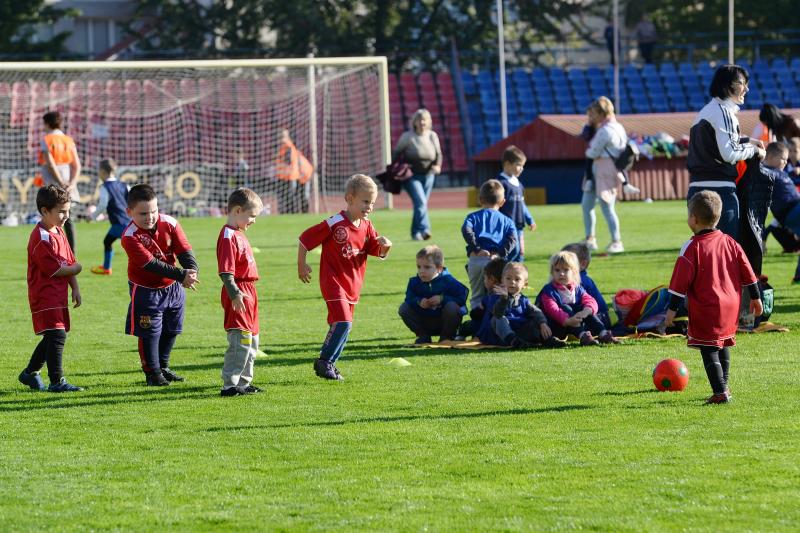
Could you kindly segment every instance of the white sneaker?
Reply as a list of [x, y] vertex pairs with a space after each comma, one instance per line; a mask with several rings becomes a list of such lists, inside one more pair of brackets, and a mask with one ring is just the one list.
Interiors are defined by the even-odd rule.
[[420, 241], [424, 239], [423, 235], [421, 233], [417, 232], [412, 235], [412, 240], [416, 241]]
[[629, 183], [626, 183], [623, 187], [623, 192], [627, 194], [636, 194], [640, 193], [640, 189], [634, 186]]
[[597, 238], [591, 237], [593, 238], [588, 238], [583, 241], [590, 251], [593, 251], [598, 250], [598, 245], [596, 239]]
[[610, 254], [620, 253], [624, 252], [624, 247], [621, 241], [613, 241], [606, 247], [606, 251]]

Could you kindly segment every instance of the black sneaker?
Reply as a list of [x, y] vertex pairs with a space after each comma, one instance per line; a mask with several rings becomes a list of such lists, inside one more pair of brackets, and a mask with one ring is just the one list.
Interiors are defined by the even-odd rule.
[[170, 383], [164, 376], [160, 371], [158, 372], [154, 372], [146, 373], [146, 386], [168, 386]]
[[314, 368], [316, 375], [322, 378], [330, 380], [343, 380], [340, 374], [337, 373], [334, 365], [330, 362], [326, 360], [320, 359], [316, 359], [314, 362]]
[[338, 369], [335, 364], [332, 364], [333, 368], [338, 380], [345, 380], [345, 379]]
[[48, 388], [48, 392], [62, 393], [63, 392], [75, 392], [82, 391], [83, 388], [70, 384], [67, 382], [65, 377], [62, 377], [58, 383], [51, 383]]
[[161, 373], [166, 380], [170, 382], [182, 382], [186, 380], [175, 373], [169, 368], [161, 368]]
[[251, 384], [240, 390], [242, 390], [244, 394], [255, 394], [263, 392], [263, 389], [262, 389]]
[[26, 385], [32, 389], [39, 391], [43, 391], [47, 389], [39, 373], [37, 372], [29, 373], [24, 369], [19, 375], [18, 379], [22, 384]]
[[413, 343], [418, 345], [422, 344], [428, 344], [432, 343], [432, 339], [431, 336], [420, 336], [415, 339], [415, 343]]
[[551, 337], [545, 340], [543, 344], [545, 347], [552, 348], [562, 348], [567, 345], [566, 341], [559, 338], [555, 336], [551, 336]]
[[220, 395], [224, 397], [228, 397], [242, 395], [246, 394], [242, 388], [236, 387], [229, 387], [231, 388], [221, 389]]

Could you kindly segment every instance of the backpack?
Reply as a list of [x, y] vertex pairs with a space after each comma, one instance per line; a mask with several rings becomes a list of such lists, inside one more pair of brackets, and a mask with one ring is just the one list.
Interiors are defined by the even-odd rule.
[[[616, 168], [621, 172], [625, 173], [628, 172], [639, 159], [640, 155], [640, 151], [636, 142], [632, 140], [628, 140], [624, 148], [617, 157], [612, 157]], [[606, 148], [607, 153], [611, 154]]]
[[[670, 295], [667, 288], [662, 285], [648, 291], [644, 291], [632, 289], [621, 289], [614, 295], [613, 304], [620, 321], [615, 328], [615, 332], [626, 332], [631, 330], [635, 332], [652, 331], [662, 331], [665, 318], [670, 299]], [[684, 332], [685, 323], [680, 323], [666, 333]], [[686, 312], [682, 305], [677, 314], [678, 317], [686, 317]]]

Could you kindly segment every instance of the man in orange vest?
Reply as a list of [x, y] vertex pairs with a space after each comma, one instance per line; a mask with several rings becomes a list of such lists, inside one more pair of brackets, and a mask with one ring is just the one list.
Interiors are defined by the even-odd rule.
[[[283, 129], [281, 135], [281, 142], [275, 162], [276, 179], [280, 180], [278, 194], [278, 207], [280, 213], [287, 213], [308, 212], [309, 204], [310, 182], [314, 169], [306, 157], [296, 148], [287, 129]], [[299, 192], [299, 199], [295, 200]]]
[[[81, 171], [81, 162], [73, 139], [62, 131], [62, 115], [57, 111], [49, 111], [42, 116], [46, 131], [44, 138], [41, 142], [38, 160], [40, 166], [43, 185], [54, 184], [66, 190], [70, 195], [72, 203], [80, 200], [77, 188], [77, 179]], [[63, 226], [69, 245], [75, 253], [75, 232], [73, 223], [70, 217]]]

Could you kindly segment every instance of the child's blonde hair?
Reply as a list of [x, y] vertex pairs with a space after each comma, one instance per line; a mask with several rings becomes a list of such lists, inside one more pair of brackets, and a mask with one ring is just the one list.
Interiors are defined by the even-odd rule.
[[570, 280], [577, 285], [580, 281], [580, 267], [577, 255], [575, 253], [568, 251], [561, 251], [551, 256], [550, 261], [550, 268], [551, 280], [552, 278], [552, 274], [556, 266], [563, 265], [567, 267], [571, 273]]
[[368, 191], [377, 193], [378, 189], [376, 184], [372, 178], [364, 174], [355, 174], [348, 179], [345, 185], [345, 195], [355, 194], [361, 191]]
[[416, 258], [421, 259], [423, 258], [432, 261], [436, 267], [443, 267], [444, 263], [444, 257], [443, 252], [439, 246], [435, 245], [429, 245], [423, 248], [416, 254]]
[[524, 263], [518, 262], [508, 262], [504, 267], [502, 271], [501, 279], [506, 272], [510, 270], [519, 270], [524, 272], [527, 278], [529, 274], [527, 267]]

